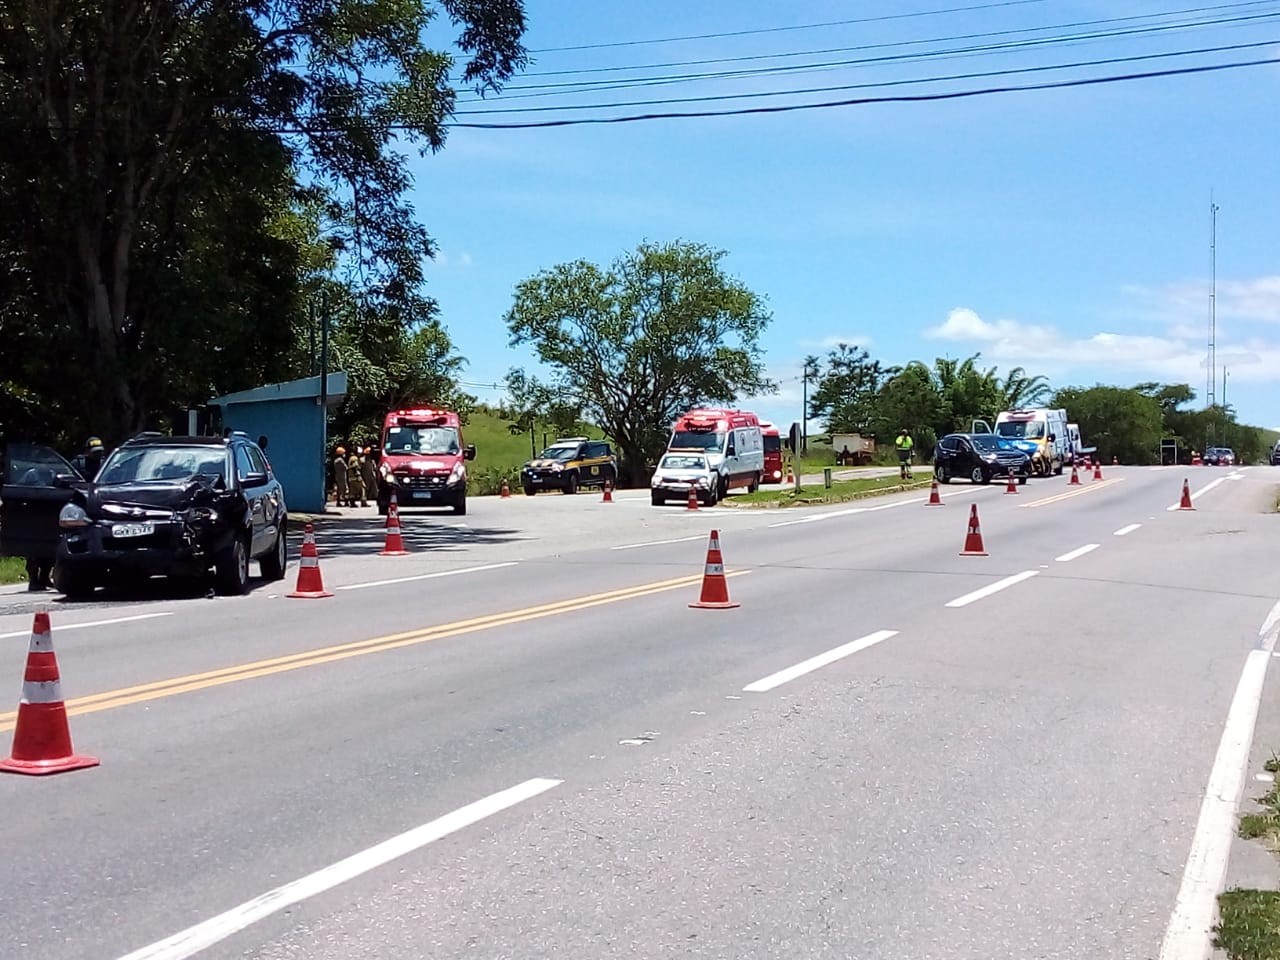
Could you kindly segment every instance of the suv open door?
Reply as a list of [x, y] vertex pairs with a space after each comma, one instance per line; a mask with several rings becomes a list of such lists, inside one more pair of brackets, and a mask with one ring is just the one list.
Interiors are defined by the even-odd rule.
[[0, 555], [55, 560], [60, 531], [58, 521], [59, 513], [72, 496], [71, 484], [84, 480], [79, 472], [67, 461], [49, 447], [27, 443], [9, 443], [0, 449]]

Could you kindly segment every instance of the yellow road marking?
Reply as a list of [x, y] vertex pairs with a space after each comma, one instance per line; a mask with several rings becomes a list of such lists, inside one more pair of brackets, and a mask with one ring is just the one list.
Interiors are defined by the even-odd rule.
[[[694, 575], [627, 588], [395, 634], [307, 651], [80, 697], [66, 702], [68, 716], [75, 716], [115, 708], [364, 655], [463, 635], [501, 626], [507, 626], [664, 592], [699, 583], [703, 575]], [[0, 713], [0, 732], [14, 729], [17, 712]], [[726, 578], [746, 575], [750, 570], [726, 571]]]
[[1099, 481], [1093, 481], [1079, 489], [1023, 504], [1019, 506], [1025, 508], [1047, 505], [1090, 493], [1124, 481], [1124, 477], [1116, 477]]

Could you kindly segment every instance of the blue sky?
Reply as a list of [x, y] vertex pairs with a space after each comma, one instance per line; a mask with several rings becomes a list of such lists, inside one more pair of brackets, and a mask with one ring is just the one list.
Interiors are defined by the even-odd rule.
[[[774, 318], [763, 342], [779, 394], [747, 401], [759, 413], [785, 425], [800, 416], [799, 360], [842, 341], [863, 345], [887, 363], [980, 353], [986, 363], [1044, 374], [1056, 385], [1178, 380], [1205, 394], [1209, 291], [1209, 190], [1218, 204], [1217, 367], [1228, 367], [1227, 398], [1247, 423], [1280, 427], [1280, 143], [1276, 111], [1280, 64], [1217, 73], [941, 102], [869, 105], [778, 114], [527, 130], [454, 129], [442, 154], [414, 159], [415, 205], [441, 250], [428, 272], [431, 293], [475, 383], [501, 381], [510, 365], [534, 366], [530, 355], [511, 349], [502, 319], [518, 281], [558, 262], [580, 258], [605, 263], [644, 240], [696, 240], [727, 250], [726, 268], [767, 299]], [[459, 104], [459, 110], [698, 96], [907, 79], [1275, 40], [1265, 48], [1060, 72], [897, 88], [891, 92], [938, 91], [1280, 56], [1279, 1], [1103, 26], [1007, 35], [1012, 40], [1223, 17], [1277, 14], [1274, 19], [946, 59], [509, 101], [526, 85], [584, 78], [518, 76], [501, 98]], [[535, 54], [529, 73], [918, 41], [1218, 6], [1215, 0], [1145, 2], [1032, 0], [986, 10], [686, 42]], [[783, 5], [750, 0], [622, 4], [559, 0], [528, 4], [530, 49], [755, 29], [973, 5], [985, 0], [874, 0]], [[754, 64], [837, 60], [999, 42], [992, 39], [933, 43]], [[756, 105], [890, 93], [865, 91], [752, 101]], [[708, 65], [612, 75], [645, 76], [727, 69]], [[472, 117], [515, 122], [567, 114]], [[468, 388], [485, 400], [500, 400], [501, 390]], [[582, 111], [599, 115], [645, 112], [630, 109]]]

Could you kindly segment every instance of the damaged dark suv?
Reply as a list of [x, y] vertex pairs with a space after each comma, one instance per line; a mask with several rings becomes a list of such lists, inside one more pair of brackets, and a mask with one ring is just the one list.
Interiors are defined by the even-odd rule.
[[284, 579], [287, 559], [287, 512], [283, 490], [258, 446], [239, 433], [226, 438], [183, 437], [143, 434], [119, 446], [104, 463], [93, 484], [74, 484], [70, 500], [58, 516], [61, 532], [54, 575], [55, 586], [70, 598], [86, 597], [106, 582], [160, 575], [201, 579], [212, 569], [217, 592], [228, 596], [247, 591], [249, 561], [257, 558], [264, 579]]

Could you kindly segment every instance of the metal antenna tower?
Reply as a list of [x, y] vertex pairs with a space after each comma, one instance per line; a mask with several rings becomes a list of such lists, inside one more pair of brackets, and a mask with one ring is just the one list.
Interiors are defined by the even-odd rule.
[[1211, 271], [1211, 285], [1209, 311], [1208, 365], [1209, 381], [1207, 397], [1207, 409], [1213, 409], [1216, 398], [1216, 217], [1219, 207], [1213, 201], [1213, 194], [1211, 190], [1210, 212], [1211, 216], [1211, 236], [1210, 249]]

